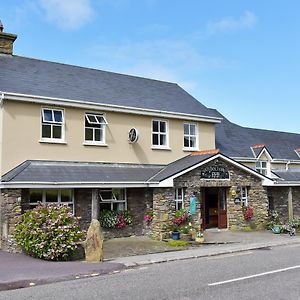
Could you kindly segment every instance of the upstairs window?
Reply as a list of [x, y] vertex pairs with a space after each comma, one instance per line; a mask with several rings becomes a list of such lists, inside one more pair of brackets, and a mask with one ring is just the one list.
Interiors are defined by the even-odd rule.
[[55, 109], [43, 108], [42, 111], [42, 139], [55, 140], [63, 140], [64, 138], [64, 111], [60, 109]]
[[197, 143], [197, 129], [195, 124], [185, 123], [184, 124], [184, 148], [189, 149], [194, 149], [194, 150], [198, 148]]
[[267, 176], [268, 172], [267, 165], [267, 161], [257, 161], [256, 164], [256, 168], [255, 166], [256, 171], [263, 175]]
[[153, 120], [152, 123], [152, 145], [155, 147], [168, 147], [168, 128], [167, 123], [166, 121], [158, 120]]
[[85, 141], [88, 143], [104, 144], [105, 142], [105, 127], [107, 123], [105, 116], [101, 114], [86, 113], [85, 116]]

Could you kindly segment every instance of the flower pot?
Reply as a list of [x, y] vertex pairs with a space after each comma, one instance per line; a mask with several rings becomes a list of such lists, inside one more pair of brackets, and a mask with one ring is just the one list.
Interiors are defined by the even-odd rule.
[[171, 235], [172, 239], [175, 240], [179, 240], [180, 238], [180, 233], [178, 232], [172, 232]]
[[272, 228], [272, 232], [275, 234], [280, 234], [282, 229], [282, 226], [280, 225], [274, 225]]
[[180, 235], [180, 239], [184, 241], [191, 241], [192, 239], [192, 234], [190, 233], [186, 234], [182, 233]]
[[204, 237], [196, 237], [195, 240], [197, 243], [204, 243]]

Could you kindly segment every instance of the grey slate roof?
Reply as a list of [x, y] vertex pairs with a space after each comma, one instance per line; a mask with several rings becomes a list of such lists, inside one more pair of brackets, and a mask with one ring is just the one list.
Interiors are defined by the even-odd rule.
[[156, 110], [170, 112], [191, 114], [201, 116], [216, 117], [214, 111], [204, 106], [179, 86], [177, 84], [127, 75], [58, 63], [16, 56], [6, 55], [0, 54], [0, 91], [7, 92], [66, 99], [88, 102]]
[[215, 156], [215, 154], [208, 154], [206, 155], [189, 155], [182, 158], [173, 162], [166, 166], [162, 169], [154, 176], [148, 181], [152, 182], [159, 182], [174, 175], [191, 167], [213, 156]]
[[[295, 169], [283, 170], [273, 170], [271, 171], [285, 181], [300, 181], [300, 169], [296, 168]], [[281, 180], [276, 180], [279, 181]]]
[[143, 183], [164, 167], [160, 165], [124, 164], [104, 163], [89, 163], [75, 162], [53, 161], [36, 161], [28, 160], [2, 176], [2, 182], [33, 182], [37, 183], [45, 182], [49, 183], [84, 182], [139, 182]]
[[299, 157], [294, 150], [300, 147], [300, 134], [282, 132], [267, 130], [247, 128], [238, 125], [231, 122], [219, 113], [219, 117], [223, 117], [223, 121], [219, 124], [216, 124], [216, 148], [220, 149], [220, 152], [230, 157], [243, 157], [254, 158], [251, 146], [257, 144], [264, 144], [272, 157], [276, 159], [299, 160]]

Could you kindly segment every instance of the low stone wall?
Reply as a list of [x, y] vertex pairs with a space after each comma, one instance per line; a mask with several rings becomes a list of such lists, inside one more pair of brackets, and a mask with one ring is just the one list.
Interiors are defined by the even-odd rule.
[[19, 219], [21, 215], [21, 189], [2, 189], [0, 197], [0, 249], [13, 252], [20, 252], [13, 238], [13, 235], [16, 223]]

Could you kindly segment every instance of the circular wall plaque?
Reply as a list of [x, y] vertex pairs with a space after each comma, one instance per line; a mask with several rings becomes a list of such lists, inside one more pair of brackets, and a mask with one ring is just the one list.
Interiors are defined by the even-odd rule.
[[138, 130], [135, 128], [131, 128], [129, 131], [128, 135], [128, 139], [129, 143], [136, 143], [138, 141], [139, 135]]

